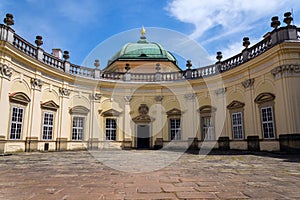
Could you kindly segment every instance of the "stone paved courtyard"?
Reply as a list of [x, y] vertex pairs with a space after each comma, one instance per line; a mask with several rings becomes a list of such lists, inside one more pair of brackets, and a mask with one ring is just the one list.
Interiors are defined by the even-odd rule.
[[[143, 167], [152, 163], [160, 165], [163, 160], [173, 156], [174, 152], [164, 152], [159, 160], [145, 159], [134, 163], [135, 169], [141, 169], [140, 173], [135, 173], [116, 170], [107, 166], [105, 159], [99, 160], [99, 156], [108, 159], [110, 163], [123, 156], [121, 152], [116, 151], [92, 156], [90, 152], [84, 151], [72, 152], [24, 153], [8, 156], [1, 156], [0, 161], [0, 199], [34, 199], [38, 200], [51, 199], [83, 199], [87, 200], [94, 199], [245, 199], [249, 198], [256, 199], [300, 199], [300, 159], [298, 155], [287, 156], [263, 153], [250, 154], [233, 152], [229, 153], [220, 153], [216, 152], [207, 156], [195, 154], [184, 154], [173, 163], [163, 168], [153, 171], [143, 172]], [[128, 163], [135, 158], [135, 154], [140, 155], [150, 153], [147, 151], [131, 151], [132, 156], [128, 156]]]

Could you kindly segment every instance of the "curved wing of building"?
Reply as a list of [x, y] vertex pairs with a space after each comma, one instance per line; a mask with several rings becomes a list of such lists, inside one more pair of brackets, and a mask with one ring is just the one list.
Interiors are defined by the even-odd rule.
[[244, 51], [223, 61], [221, 51], [217, 55], [218, 61], [212, 65], [200, 68], [191, 68], [191, 61], [187, 61], [187, 67], [184, 71], [179, 67], [175, 57], [158, 43], [147, 41], [144, 30], [138, 42], [128, 43], [110, 59], [109, 63], [103, 70], [99, 70], [99, 62], [95, 62], [95, 68], [79, 66], [68, 61], [69, 52], [56, 49], [51, 55], [42, 49], [42, 37], [38, 36], [34, 45], [20, 36], [10, 27], [13, 23], [12, 15], [8, 15], [5, 25], [0, 24], [0, 106], [1, 110], [0, 131], [0, 152], [64, 150], [78, 149], [129, 148], [154, 149], [164, 148], [187, 149], [212, 148], [227, 149], [279, 151], [300, 150], [300, 144], [300, 89], [300, 57], [299, 28], [289, 23], [281, 28], [277, 26], [274, 19], [272, 23], [273, 30], [264, 36], [263, 40], [251, 46], [248, 38], [244, 38]]

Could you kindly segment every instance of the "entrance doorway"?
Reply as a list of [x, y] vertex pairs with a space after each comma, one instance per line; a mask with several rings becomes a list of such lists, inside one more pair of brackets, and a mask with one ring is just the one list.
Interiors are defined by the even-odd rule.
[[150, 130], [149, 125], [138, 125], [137, 128], [137, 149], [146, 149], [150, 148]]

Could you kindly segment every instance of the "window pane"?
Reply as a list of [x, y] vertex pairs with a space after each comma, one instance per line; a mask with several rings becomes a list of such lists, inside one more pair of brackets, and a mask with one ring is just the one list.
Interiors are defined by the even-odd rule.
[[263, 134], [264, 138], [268, 139], [273, 138], [275, 137], [274, 124], [273, 117], [273, 113], [272, 106], [267, 106], [269, 107], [265, 107], [261, 108], [262, 118], [262, 126]]
[[84, 117], [73, 117], [73, 121], [72, 134], [72, 140], [82, 140], [84, 131]]
[[10, 127], [11, 125], [10, 132], [10, 139], [20, 139], [21, 137], [22, 128], [23, 114], [23, 108], [21, 108], [13, 107], [12, 109], [11, 118], [11, 122]]
[[106, 118], [106, 128], [105, 133], [106, 133], [105, 137], [106, 135], [106, 140], [116, 140], [116, 128], [117, 130], [116, 120], [111, 118]]
[[212, 117], [210, 116], [206, 116], [201, 118], [202, 124], [202, 138], [208, 140], [213, 140], [215, 139], [214, 132], [214, 127], [212, 121]]
[[170, 139], [173, 140], [181, 140], [181, 136], [180, 119], [178, 118], [173, 118], [175, 119], [170, 119]]
[[53, 129], [53, 122], [54, 114], [50, 112], [44, 112], [43, 117], [44, 117], [43, 120], [42, 138], [45, 140], [50, 140], [52, 139]]
[[19, 108], [18, 118], [18, 122], [22, 122], [23, 116], [23, 109], [21, 108]]
[[242, 116], [242, 112], [235, 112], [237, 113], [232, 113], [232, 126], [233, 138], [236, 139], [243, 139], [243, 127]]

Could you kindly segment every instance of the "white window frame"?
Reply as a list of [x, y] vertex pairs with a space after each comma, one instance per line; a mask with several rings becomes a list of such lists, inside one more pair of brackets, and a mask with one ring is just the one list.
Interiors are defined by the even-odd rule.
[[[205, 115], [201, 116], [201, 126], [202, 136], [203, 140], [207, 140], [210, 141], [215, 140], [215, 131], [214, 120], [214, 116], [210, 115]], [[204, 127], [204, 120], [205, 118], [209, 118], [210, 120], [210, 125], [206, 127]]]
[[[85, 116], [75, 115], [73, 116], [72, 117], [72, 132], [71, 139], [74, 141], [82, 141], [84, 137], [85, 127]], [[74, 120], [77, 119], [82, 119], [82, 126], [78, 126], [78, 125], [77, 123], [75, 127], [74, 124]], [[79, 130], [81, 132], [81, 136], [79, 132]], [[73, 132], [76, 130], [76, 133]]]
[[[275, 139], [275, 124], [274, 117], [273, 106], [262, 106], [260, 109], [261, 117], [262, 133], [264, 139]], [[267, 118], [265, 121], [264, 118], [263, 110], [266, 110], [266, 112], [269, 108], [271, 112], [271, 119], [272, 117], [271, 121], [268, 117], [269, 117], [267, 113]], [[269, 132], [269, 127], [270, 129], [269, 125], [271, 125], [273, 130], [273, 132]], [[266, 125], [268, 130], [268, 131], [266, 134], [265, 131], [264, 125]], [[271, 134], [273, 134], [272, 138], [271, 135]]]
[[[105, 140], [108, 141], [116, 141], [117, 139], [117, 119], [115, 118], [105, 118]], [[113, 121], [115, 122], [115, 126], [114, 128], [112, 124], [111, 123], [108, 127], [108, 120], [110, 120], [110, 122]], [[113, 134], [115, 134], [114, 136], [113, 138]]]
[[[21, 106], [13, 105], [12, 104], [11, 109], [10, 121], [9, 138], [11, 140], [21, 140], [22, 136], [23, 129], [23, 125], [25, 112], [25, 108]], [[14, 108], [20, 110], [22, 110], [22, 113], [21, 122], [17, 120], [13, 120], [13, 114]], [[16, 129], [14, 130], [18, 130], [17, 129], [18, 124], [20, 126], [19, 129], [20, 130], [19, 137], [15, 137], [18, 135], [15, 133], [14, 132], [14, 136], [12, 139], [12, 129], [14, 123], [16, 125]], [[18, 115], [18, 112], [17, 113]]]
[[[231, 113], [232, 135], [234, 140], [242, 140], [244, 139], [244, 135], [243, 118], [243, 113], [241, 112], [233, 112]], [[235, 116], [238, 116], [236, 115], [240, 115], [240, 123], [237, 122], [239, 121], [235, 121]], [[236, 137], [236, 136], [240, 136], [241, 137]], [[236, 122], [238, 123], [235, 123]]]
[[[171, 140], [182, 140], [181, 127], [181, 119], [179, 118], [170, 118], [169, 121], [170, 125], [169, 126], [170, 133], [169, 131], [170, 139]], [[172, 127], [172, 121], [174, 121], [174, 123], [175, 127]], [[177, 126], [179, 122], [179, 127], [177, 127]]]
[[[51, 140], [53, 139], [54, 127], [55, 117], [54, 112], [44, 111], [43, 110], [42, 131], [42, 140]], [[52, 124], [48, 124], [50, 123], [50, 119], [48, 119], [48, 123], [46, 125], [45, 122], [45, 117], [46, 113], [48, 115], [52, 115]], [[51, 130], [51, 134], [49, 134], [49, 130]], [[44, 132], [46, 127], [46, 130], [47, 128], [46, 133]], [[49, 137], [50, 136], [52, 137]]]

